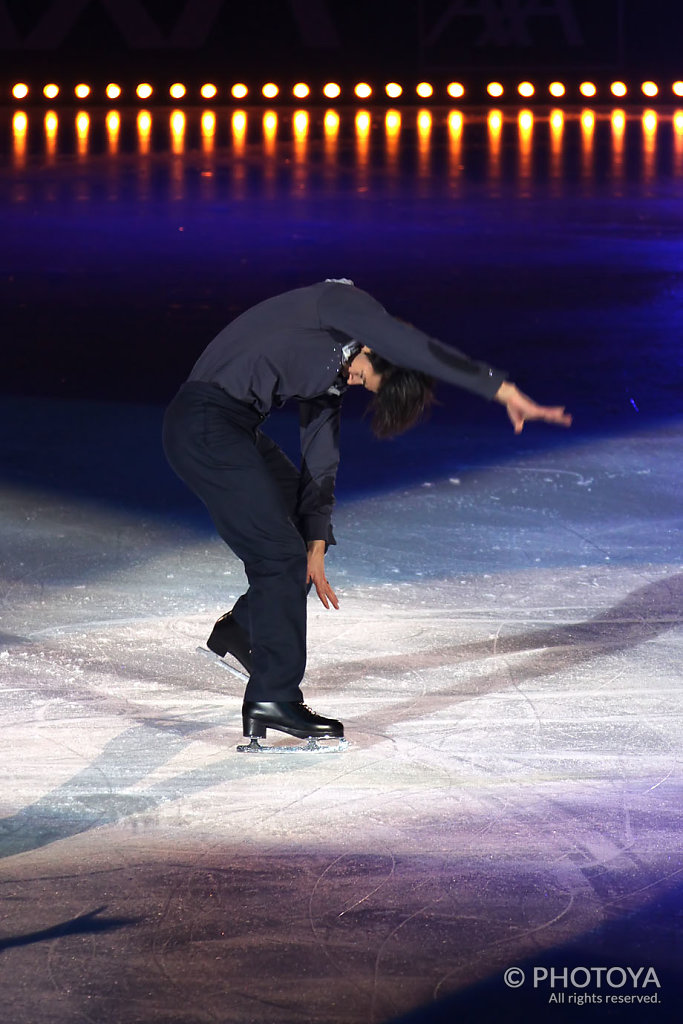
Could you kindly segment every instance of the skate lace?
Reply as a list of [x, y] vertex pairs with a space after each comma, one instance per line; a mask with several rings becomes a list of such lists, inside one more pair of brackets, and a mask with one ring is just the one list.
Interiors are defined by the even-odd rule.
[[316, 712], [303, 702], [302, 701], [300, 707], [311, 715], [317, 718], [323, 718], [325, 717]]

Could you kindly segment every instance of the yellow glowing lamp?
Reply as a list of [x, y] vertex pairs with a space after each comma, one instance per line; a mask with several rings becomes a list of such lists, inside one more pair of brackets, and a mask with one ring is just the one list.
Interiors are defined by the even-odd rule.
[[216, 127], [216, 118], [214, 113], [210, 111], [206, 111], [202, 114], [201, 123], [201, 127], [202, 135], [206, 137], [214, 135]]
[[616, 81], [611, 84], [610, 89], [613, 95], [617, 97], [624, 97], [627, 92], [627, 88], [625, 83], [621, 81]]
[[29, 93], [29, 88], [27, 84], [23, 83], [16, 83], [12, 89], [12, 96], [16, 99], [23, 99], [27, 97]]
[[611, 116], [611, 123], [613, 130], [617, 133], [622, 133], [625, 128], [626, 120], [624, 112], [621, 110], [614, 110]]
[[292, 91], [294, 96], [299, 99], [303, 99], [307, 98], [310, 94], [310, 88], [306, 83], [300, 82], [295, 84]]
[[394, 82], [390, 82], [385, 85], [385, 92], [388, 97], [392, 99], [399, 98], [402, 94], [403, 90], [401, 84]]
[[231, 91], [231, 95], [236, 99], [241, 99], [245, 98], [248, 94], [248, 89], [246, 85], [242, 83], [237, 83], [232, 86]]
[[552, 82], [549, 87], [549, 92], [553, 97], [557, 98], [564, 97], [566, 90], [564, 84], [560, 82]]
[[340, 119], [336, 111], [326, 111], [324, 118], [324, 128], [327, 135], [334, 135], [339, 131]]
[[106, 90], [105, 90], [107, 98], [114, 100], [120, 97], [122, 92], [121, 88], [118, 84], [114, 83], [110, 83], [106, 86]]
[[678, 135], [683, 135], [683, 111], [677, 111], [674, 115], [673, 121], [674, 129]]
[[152, 123], [152, 118], [150, 112], [145, 110], [139, 112], [137, 119], [137, 123], [138, 133], [140, 140], [146, 143], [149, 139], [151, 133]]
[[308, 112], [301, 110], [295, 112], [293, 119], [293, 123], [295, 136], [299, 139], [305, 138], [308, 131], [309, 121]]
[[330, 99], [334, 99], [339, 97], [341, 93], [341, 87], [336, 83], [331, 82], [324, 85], [323, 89], [323, 93], [326, 98]]
[[385, 125], [387, 133], [391, 135], [396, 134], [399, 130], [401, 126], [401, 116], [399, 111], [395, 110], [388, 110], [385, 116]]
[[451, 111], [448, 116], [448, 124], [449, 132], [453, 135], [458, 135], [462, 132], [463, 124], [463, 115], [458, 111]]
[[59, 86], [53, 83], [45, 85], [43, 89], [43, 93], [45, 97], [49, 99], [53, 99], [57, 97], [59, 93]]
[[433, 87], [430, 83], [422, 82], [417, 85], [416, 90], [417, 95], [421, 98], [426, 99], [432, 97], [434, 92]]
[[262, 89], [262, 95], [269, 99], [275, 98], [279, 92], [279, 87], [274, 83], [270, 82], [265, 84]]
[[464, 97], [465, 92], [464, 86], [459, 82], [451, 82], [447, 87], [447, 93], [451, 98], [458, 99]]
[[148, 83], [140, 83], [136, 89], [136, 95], [141, 99], [147, 99], [151, 97], [153, 92], [152, 86]]
[[528, 98], [534, 95], [535, 90], [534, 85], [528, 81], [524, 81], [518, 84], [518, 93], [523, 97]]
[[646, 81], [642, 83], [641, 88], [644, 95], [649, 97], [653, 97], [657, 95], [659, 91], [658, 87], [655, 82], [651, 81]]
[[171, 97], [175, 99], [179, 99], [183, 98], [186, 94], [186, 88], [184, 84], [180, 83], [173, 83], [169, 89], [169, 93]]
[[597, 92], [597, 89], [594, 83], [588, 81], [580, 83], [579, 90], [582, 95], [587, 98], [591, 98], [595, 96]]
[[56, 113], [53, 111], [48, 111], [45, 116], [44, 123], [46, 132], [50, 137], [54, 137], [58, 128], [58, 119]]
[[360, 82], [355, 85], [354, 92], [357, 97], [361, 99], [365, 99], [369, 98], [372, 94], [372, 89], [369, 84], [364, 82]]
[[90, 125], [90, 118], [86, 112], [82, 111], [77, 114], [76, 121], [76, 128], [79, 138], [87, 137]]
[[490, 82], [487, 86], [487, 93], [492, 97], [497, 98], [502, 96], [504, 92], [504, 89], [502, 84], [498, 82]]
[[28, 124], [28, 119], [26, 114], [22, 111], [14, 114], [13, 119], [13, 131], [15, 135], [23, 135], [27, 132]]
[[487, 122], [489, 130], [493, 135], [500, 133], [503, 122], [502, 113], [498, 110], [489, 111], [487, 118]]
[[212, 99], [216, 97], [218, 91], [216, 85], [212, 83], [205, 83], [201, 88], [200, 93], [203, 99]]
[[679, 80], [672, 83], [672, 92], [677, 96], [683, 96], [683, 81]]
[[74, 92], [77, 98], [81, 99], [85, 99], [90, 95], [91, 91], [90, 86], [84, 83], [81, 83], [76, 85]]
[[646, 132], [651, 134], [656, 131], [657, 125], [657, 115], [655, 111], [649, 109], [644, 111], [642, 119], [643, 126]]

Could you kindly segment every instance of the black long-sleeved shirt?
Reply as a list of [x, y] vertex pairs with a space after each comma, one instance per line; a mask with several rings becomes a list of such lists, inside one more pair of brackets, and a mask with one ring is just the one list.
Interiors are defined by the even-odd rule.
[[345, 347], [352, 341], [365, 345], [395, 365], [419, 371], [487, 398], [492, 399], [506, 375], [429, 336], [413, 326], [391, 316], [373, 297], [348, 283], [327, 281], [281, 294], [250, 308], [223, 329], [200, 356], [188, 379], [217, 384], [234, 398], [250, 404], [263, 416], [291, 399], [299, 401], [302, 464], [299, 508], [306, 540], [328, 539], [339, 455], [339, 412], [344, 385], [340, 377]]

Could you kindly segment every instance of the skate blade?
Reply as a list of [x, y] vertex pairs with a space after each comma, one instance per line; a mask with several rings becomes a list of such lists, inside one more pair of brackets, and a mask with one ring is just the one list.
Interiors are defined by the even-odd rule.
[[252, 737], [249, 743], [236, 746], [237, 751], [243, 753], [283, 754], [336, 753], [345, 752], [349, 746], [348, 741], [342, 738], [337, 739], [333, 738], [327, 740], [309, 737], [305, 744], [297, 745], [261, 745], [256, 737]]
[[249, 678], [247, 673], [241, 665], [236, 659], [229, 661], [221, 657], [205, 647], [200, 646], [195, 649], [199, 653], [210, 658], [219, 664], [225, 670], [229, 672], [240, 680], [244, 680]]

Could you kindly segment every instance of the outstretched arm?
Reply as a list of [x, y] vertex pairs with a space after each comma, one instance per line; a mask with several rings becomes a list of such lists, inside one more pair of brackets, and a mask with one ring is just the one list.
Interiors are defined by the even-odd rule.
[[567, 427], [571, 425], [572, 421], [571, 415], [566, 413], [564, 407], [549, 407], [539, 405], [521, 391], [512, 383], [505, 380], [494, 395], [495, 400], [505, 406], [516, 433], [521, 433], [526, 420], [542, 420], [546, 422]]
[[413, 325], [391, 316], [377, 300], [361, 289], [338, 283], [326, 283], [319, 300], [319, 312], [323, 328], [337, 330], [365, 345], [396, 366], [418, 371], [491, 400], [507, 374], [485, 363], [474, 360], [464, 353], [428, 335]]

